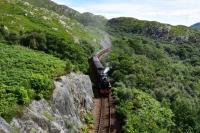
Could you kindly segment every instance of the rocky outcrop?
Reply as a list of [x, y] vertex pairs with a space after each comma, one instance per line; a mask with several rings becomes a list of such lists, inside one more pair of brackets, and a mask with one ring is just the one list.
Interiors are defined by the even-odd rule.
[[12, 130], [17, 131], [21, 133], [30, 133], [34, 132], [41, 133], [47, 132], [48, 133], [67, 133], [80, 132], [80, 128], [84, 125], [84, 116], [87, 111], [91, 111], [93, 104], [92, 98], [93, 98], [92, 84], [88, 76], [80, 74], [75, 74], [73, 73], [66, 76], [62, 76], [55, 81], [55, 89], [53, 93], [52, 100], [48, 101], [44, 99], [37, 101], [34, 100], [29, 106], [24, 109], [23, 115], [19, 118], [14, 118], [9, 126], [5, 121], [0, 120], [1, 126], [0, 124], [0, 129], [6, 133]]
[[2, 132], [5, 133], [10, 133], [11, 129], [9, 124], [3, 119], [0, 117], [0, 133]]
[[154, 38], [158, 38], [163, 39], [168, 38], [171, 27], [167, 25], [163, 26], [158, 25], [154, 24], [155, 25], [150, 25], [146, 26], [145, 30], [143, 31], [146, 31], [142, 34], [146, 34], [149, 35]]
[[157, 24], [151, 24], [153, 25], [148, 25], [143, 29], [145, 29], [142, 34], [150, 37], [156, 39], [166, 41], [173, 43], [181, 44], [186, 43], [196, 43], [197, 41], [194, 37], [190, 36], [189, 37], [189, 32], [188, 35], [174, 35], [171, 30], [172, 28], [172, 26], [165, 24], [166, 25], [162, 24], [164, 25], [159, 24], [155, 25]]

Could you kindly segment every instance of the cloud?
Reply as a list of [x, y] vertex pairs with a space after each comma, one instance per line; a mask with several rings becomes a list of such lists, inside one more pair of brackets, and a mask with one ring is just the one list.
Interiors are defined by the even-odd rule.
[[122, 1], [118, 0], [92, 0], [87, 0], [80, 2], [80, 0], [53, 0], [60, 3], [65, 4], [81, 12], [91, 12], [95, 14], [102, 15], [110, 19], [110, 18], [123, 16], [130, 17], [134, 17], [139, 19], [148, 20], [161, 21], [159, 22], [169, 23], [175, 25], [180, 25], [178, 24], [186, 25], [188, 26], [197, 22], [200, 22], [200, 3], [196, 0], [139, 0], [141, 1], [135, 0], [126, 0]]

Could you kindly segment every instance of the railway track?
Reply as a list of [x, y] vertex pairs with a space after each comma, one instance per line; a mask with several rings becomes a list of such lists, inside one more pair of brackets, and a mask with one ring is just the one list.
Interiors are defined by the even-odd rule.
[[101, 50], [99, 53], [96, 54], [96, 56], [100, 59], [101, 59], [103, 55], [104, 55], [109, 52], [110, 49], [108, 48], [106, 49]]
[[96, 118], [100, 119], [97, 121], [99, 122], [96, 130], [94, 131], [97, 133], [110, 133], [111, 131], [112, 122], [111, 119], [111, 110], [110, 99], [110, 95], [107, 97], [103, 97], [99, 100], [101, 101], [100, 106], [101, 106], [100, 109], [99, 116]]
[[[93, 131], [93, 132], [98, 133], [115, 133], [115, 130], [111, 129], [114, 125], [116, 124], [111, 122], [113, 121], [114, 122], [112, 117], [113, 111], [114, 110], [113, 107], [113, 103], [112, 103], [113, 101], [111, 95], [111, 93], [106, 97], [101, 96], [95, 100], [96, 105], [96, 109], [94, 113], [96, 117], [94, 118], [96, 118], [95, 127]], [[100, 60], [108, 53], [110, 49], [108, 48], [102, 50], [96, 54], [96, 57]], [[115, 124], [113, 125], [111, 124]]]

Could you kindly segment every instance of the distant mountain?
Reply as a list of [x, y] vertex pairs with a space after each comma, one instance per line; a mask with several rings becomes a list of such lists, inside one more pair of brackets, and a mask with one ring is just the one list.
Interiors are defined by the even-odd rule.
[[185, 43], [193, 43], [200, 42], [200, 37], [199, 32], [188, 27], [180, 25], [178, 26], [174, 26], [167, 24], [160, 23], [155, 21], [148, 21], [140, 20], [133, 18], [123, 17], [119, 17], [121, 18], [114, 18], [108, 21], [107, 25], [107, 29], [110, 34], [115, 33], [113, 34], [120, 33], [120, 34], [125, 33], [130, 35], [132, 34], [136, 34], [148, 37], [159, 40], [165, 41], [169, 41], [171, 42], [180, 44]]
[[199, 23], [193, 24], [191, 27], [191, 28], [200, 30], [200, 21]]

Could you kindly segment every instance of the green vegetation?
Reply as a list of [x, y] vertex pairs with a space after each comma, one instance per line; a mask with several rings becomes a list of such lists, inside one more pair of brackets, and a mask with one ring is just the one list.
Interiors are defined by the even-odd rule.
[[[54, 12], [41, 8], [36, 7], [27, 3], [19, 1], [12, 3], [8, 2], [4, 0], [0, 4], [4, 8], [0, 10], [0, 14], [2, 14], [2, 19], [0, 27], [0, 41], [5, 42], [12, 44], [18, 44], [36, 50], [43, 51], [46, 53], [51, 54], [63, 60], [70, 60], [73, 65], [73, 69], [77, 71], [78, 70], [83, 72], [87, 72], [88, 68], [88, 58], [93, 54], [95, 50], [99, 48], [100, 39], [104, 35], [99, 33], [102, 32], [96, 28], [88, 27], [87, 28], [78, 23], [76, 20], [71, 19], [64, 16], [60, 16]], [[13, 4], [15, 5], [13, 10]]]
[[68, 16], [66, 17], [74, 18], [78, 15], [80, 15], [80, 13], [78, 11], [74, 10], [71, 8], [64, 5], [59, 5], [50, 0], [41, 0], [43, 1], [39, 0], [23, 0], [30, 3], [31, 3], [31, 4], [36, 6], [38, 7], [45, 8], [49, 10], [53, 11], [61, 15]]
[[58, 36], [43, 32], [37, 31], [22, 33], [20, 35], [12, 33], [6, 32], [3, 25], [1, 25], [0, 29], [0, 33], [2, 33], [1, 38], [5, 40], [4, 41], [9, 43], [12, 44], [19, 44], [26, 47], [36, 50], [43, 51], [49, 54], [51, 54], [64, 60], [69, 60], [76, 66], [75, 69], [75, 70], [79, 70], [85, 72], [87, 72], [88, 68], [88, 64], [87, 62], [89, 57], [93, 54], [94, 50], [94, 48], [85, 41], [80, 42], [82, 45], [77, 44], [72, 41], [67, 40], [63, 38], [59, 38]]
[[94, 118], [92, 113], [91, 112], [87, 112], [84, 117], [84, 120], [86, 124], [93, 124], [94, 122]]
[[87, 44], [87, 42], [83, 45], [79, 45], [72, 42], [66, 40], [62, 38], [58, 38], [57, 36], [53, 36], [53, 35], [36, 32], [33, 32], [29, 33], [23, 34], [20, 40], [20, 44], [27, 47], [37, 50], [44, 51], [47, 53], [51, 54], [64, 60], [69, 60], [76, 66], [76, 70], [78, 69], [84, 72], [87, 72], [88, 67], [88, 63], [87, 62], [89, 57], [94, 51], [93, 47]]
[[141, 35], [147, 37], [148, 37], [161, 41], [170, 42], [179, 44], [188, 43], [193, 43], [200, 42], [200, 32], [196, 30], [194, 30], [185, 26], [172, 26], [168, 24], [163, 24], [158, 22], [152, 21], [145, 21], [139, 20], [132, 18], [120, 17], [122, 18], [116, 18], [109, 20], [107, 24], [108, 32], [113, 35], [116, 36], [116, 33], [119, 37], [122, 35], [128, 36], [135, 35]]
[[172, 120], [173, 115], [172, 111], [168, 108], [166, 107], [162, 107], [160, 103], [147, 94], [144, 93], [135, 89], [118, 88], [114, 90], [114, 95], [116, 99], [117, 109], [119, 116], [126, 119], [126, 125], [122, 127], [123, 132], [130, 133], [141, 133], [145, 132], [156, 133], [161, 133], [159, 132], [166, 133], [170, 131], [170, 130], [174, 125], [173, 121]]
[[[113, 36], [113, 48], [109, 55], [108, 61], [113, 69], [110, 73], [111, 81], [116, 90], [116, 101], [118, 106], [117, 110], [124, 122], [124, 132], [169, 132], [200, 132], [200, 123], [199, 119], [200, 105], [200, 66], [199, 68], [200, 60], [200, 44], [197, 37], [196, 41], [188, 41], [187, 43], [177, 44], [177, 43], [162, 37], [157, 39], [151, 36], [147, 36], [146, 34], [134, 34], [126, 30], [133, 28], [134, 31], [135, 29], [133, 25], [141, 24], [134, 19], [130, 23], [126, 21], [126, 25], [122, 23], [123, 27], [129, 27], [125, 30], [120, 29], [121, 22], [117, 28], [117, 24], [108, 24], [109, 31]], [[187, 27], [187, 31], [197, 32], [198, 35], [200, 33]], [[161, 121], [157, 121], [157, 117], [160, 120], [164, 120], [164, 127]], [[140, 27], [145, 29], [145, 25], [149, 22], [145, 22], [146, 24]], [[161, 115], [163, 110], [167, 115]], [[141, 109], [141, 105], [145, 105], [145, 107]], [[192, 33], [187, 35], [193, 37]], [[124, 89], [126, 88], [137, 88], [135, 89]], [[174, 27], [175, 29], [179, 29], [179, 27]], [[141, 113], [145, 113], [147, 115], [139, 114]], [[177, 33], [178, 34], [184, 34], [186, 33]], [[153, 116], [154, 113], [158, 115]], [[135, 105], [137, 102], [139, 105]], [[149, 119], [150, 116], [151, 122]]]
[[26, 48], [20, 46], [16, 46], [8, 45], [0, 43], [0, 56], [1, 54], [0, 62], [1, 66], [0, 67], [1, 71], [0, 72], [0, 110], [0, 115], [7, 120], [10, 120], [14, 116], [20, 112], [22, 105], [26, 105], [33, 99], [39, 99], [43, 97], [48, 99], [51, 95], [53, 88], [53, 77], [58, 76], [65, 73], [66, 68], [65, 67], [66, 62], [52, 56], [39, 52], [35, 52]]
[[87, 12], [85, 13], [81, 13], [70, 8], [64, 5], [59, 5], [53, 2], [54, 1], [46, 0], [24, 0], [38, 7], [45, 8], [51, 11], [53, 11], [59, 14], [59, 15], [63, 15], [72, 19], [74, 19], [76, 20], [85, 26], [90, 26], [102, 29], [106, 28], [105, 27], [105, 23], [106, 25], [107, 19], [104, 17], [99, 15], [95, 15], [91, 13]]
[[[91, 46], [95, 47], [99, 47], [99, 42], [94, 41], [96, 38], [96, 34], [91, 34], [87, 32], [90, 30], [90, 27], [86, 27], [77, 21], [75, 16], [71, 18], [72, 17], [69, 17], [71, 13], [75, 12], [77, 12], [72, 9], [68, 9], [68, 7], [58, 5], [49, 0], [42, 1], [38, 0], [24, 0], [30, 2], [30, 4], [26, 2], [19, 0], [18, 0], [11, 2], [6, 1], [8, 0], [3, 0], [0, 4], [1, 7], [0, 12], [1, 17], [0, 22], [0, 24], [6, 26], [9, 31], [14, 33], [17, 34], [35, 31], [45, 32], [46, 33], [51, 34], [58, 37], [59, 38], [64, 38], [64, 39], [69, 41], [73, 41], [77, 43], [84, 41], [88, 43]], [[97, 17], [92, 18], [93, 22], [97, 18], [102, 18], [97, 16]], [[105, 22], [100, 24], [102, 25], [101, 26], [106, 23], [105, 20], [101, 20]], [[96, 33], [100, 30], [96, 28]], [[50, 7], [54, 7], [53, 9]], [[88, 26], [92, 26], [94, 25], [90, 25]]]
[[85, 123], [84, 127], [83, 125], [81, 129], [82, 133], [88, 133], [92, 130], [90, 129], [94, 129], [94, 117], [92, 113], [90, 112], [86, 112], [83, 117]]

